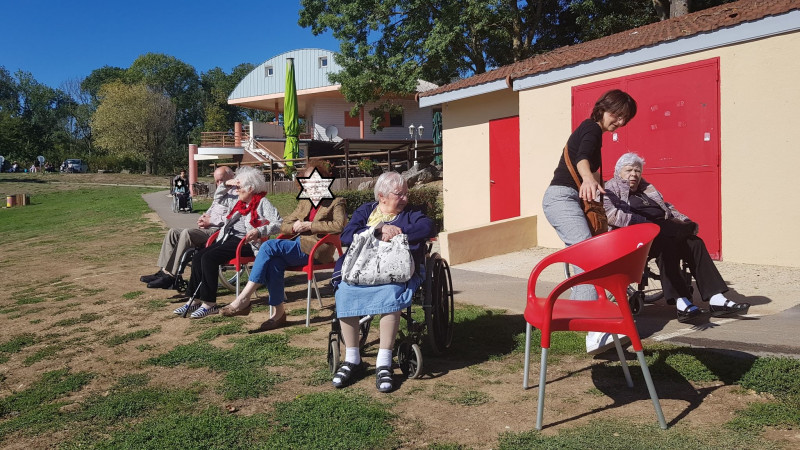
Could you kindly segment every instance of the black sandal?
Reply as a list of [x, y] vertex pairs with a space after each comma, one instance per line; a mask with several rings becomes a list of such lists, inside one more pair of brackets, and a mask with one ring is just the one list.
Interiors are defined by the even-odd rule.
[[[354, 377], [364, 371], [365, 366], [363, 362], [358, 364], [347, 362], [343, 362], [335, 374], [332, 383], [335, 388], [342, 388], [348, 386], [351, 382], [355, 381]], [[336, 382], [337, 377], [340, 381]]]
[[[393, 371], [391, 367], [386, 366], [376, 367], [376, 387], [379, 392], [386, 393], [390, 392], [394, 390], [394, 384]], [[389, 388], [384, 388], [380, 385], [389, 383]]]
[[745, 314], [749, 311], [750, 303], [736, 303], [732, 301], [727, 300], [724, 305], [720, 306], [711, 305], [710, 307], [711, 317], [722, 317], [730, 315], [741, 314]]
[[685, 311], [677, 310], [677, 318], [678, 322], [683, 323], [689, 322], [698, 317], [706, 313], [706, 311], [694, 305], [690, 305]]

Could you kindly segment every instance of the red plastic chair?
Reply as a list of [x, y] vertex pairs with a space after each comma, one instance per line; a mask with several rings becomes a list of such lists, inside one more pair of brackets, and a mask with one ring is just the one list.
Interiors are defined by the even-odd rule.
[[[252, 264], [255, 260], [255, 256], [242, 256], [242, 249], [244, 245], [249, 245], [243, 238], [238, 244], [235, 257], [226, 264], [234, 267], [235, 271], [235, 283], [236, 297], [238, 297], [240, 292], [240, 276], [243, 271], [242, 269], [247, 267], [248, 264]], [[206, 248], [210, 246], [216, 239], [220, 231], [218, 230], [209, 237], [206, 244]], [[228, 283], [224, 278], [222, 269], [220, 267], [220, 277], [223, 282]], [[261, 241], [265, 241], [270, 238], [268, 236]]]
[[[284, 270], [294, 272], [303, 272], [307, 274], [308, 284], [306, 316], [306, 326], [310, 326], [310, 307], [312, 283], [321, 309], [322, 305], [321, 296], [317, 284], [316, 276], [314, 272], [320, 270], [333, 269], [335, 266], [335, 262], [325, 263], [319, 263], [314, 261], [315, 252], [320, 245], [326, 244], [330, 244], [334, 245], [340, 259], [343, 254], [342, 247], [339, 234], [327, 234], [314, 245], [309, 254], [309, 258], [307, 264], [303, 266], [298, 266], [288, 267]], [[285, 239], [294, 237], [296, 235], [282, 235], [277, 236], [278, 239]]]
[[[628, 367], [617, 334], [628, 336], [637, 355], [661, 428], [667, 427], [643, 352], [640, 338], [627, 299], [626, 288], [632, 283], [638, 283], [641, 279], [648, 252], [653, 240], [659, 232], [659, 226], [652, 224], [639, 224], [618, 229], [602, 234], [559, 251], [545, 258], [536, 265], [529, 278], [527, 304], [524, 315], [527, 323], [523, 388], [527, 389], [530, 361], [530, 342], [532, 326], [541, 330], [541, 364], [536, 429], [541, 430], [545, 395], [547, 356], [553, 331], [594, 331], [612, 333], [628, 385], [633, 386]], [[559, 284], [545, 297], [537, 297], [535, 293], [536, 283], [544, 268], [557, 263], [569, 263], [581, 268], [585, 271], [574, 275]], [[592, 284], [597, 288], [598, 297], [597, 301], [560, 299], [560, 295], [578, 284]], [[609, 291], [618, 302], [611, 302], [604, 291]]]

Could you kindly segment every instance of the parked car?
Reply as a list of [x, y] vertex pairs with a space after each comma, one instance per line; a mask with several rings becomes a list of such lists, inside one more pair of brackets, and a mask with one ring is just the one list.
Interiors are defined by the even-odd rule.
[[88, 165], [80, 159], [66, 159], [66, 166], [64, 171], [70, 173], [84, 173], [88, 171]]

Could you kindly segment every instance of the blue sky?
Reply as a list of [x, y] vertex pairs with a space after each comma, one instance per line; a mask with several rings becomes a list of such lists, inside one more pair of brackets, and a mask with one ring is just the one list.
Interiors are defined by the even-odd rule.
[[279, 0], [241, 2], [201, 0], [137, 0], [129, 1], [107, 0], [0, 0], [3, 26], [0, 30], [0, 64], [12, 73], [21, 70], [31, 72], [36, 80], [57, 89], [66, 79], [83, 79], [93, 70], [106, 65], [128, 68], [139, 55], [150, 52], [168, 54], [194, 66], [199, 74], [219, 65], [227, 74], [236, 65], [246, 62], [257, 64], [285, 51], [302, 48], [322, 48], [338, 52], [339, 44], [329, 33], [315, 37], [310, 30], [297, 25], [300, 2]]

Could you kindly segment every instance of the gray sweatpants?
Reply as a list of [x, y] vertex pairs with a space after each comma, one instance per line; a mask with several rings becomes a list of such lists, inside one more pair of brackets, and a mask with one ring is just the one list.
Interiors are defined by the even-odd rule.
[[[545, 192], [542, 205], [544, 213], [549, 223], [553, 226], [561, 240], [568, 246], [578, 243], [591, 237], [591, 232], [580, 204], [579, 192], [575, 189], [563, 186], [549, 186]], [[570, 299], [581, 300], [597, 300], [597, 293], [594, 285], [578, 285], [572, 289]], [[573, 274], [583, 272], [580, 268], [572, 265]]]

